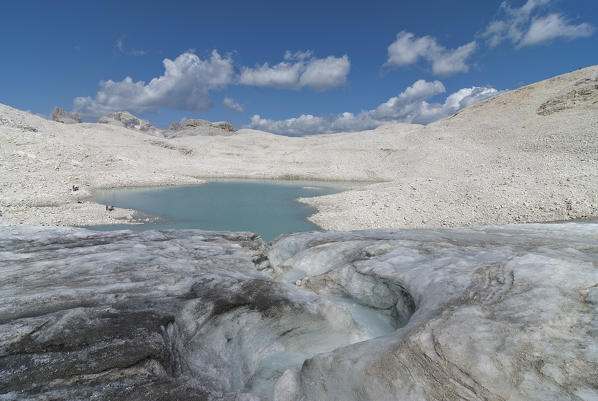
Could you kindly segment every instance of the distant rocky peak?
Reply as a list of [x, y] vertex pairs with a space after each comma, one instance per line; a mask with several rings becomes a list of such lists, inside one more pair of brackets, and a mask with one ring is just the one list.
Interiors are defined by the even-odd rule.
[[184, 136], [219, 136], [223, 135], [225, 136], [234, 134], [236, 131], [233, 125], [228, 122], [223, 121], [215, 122], [199, 119], [189, 119], [182, 122], [174, 122], [169, 125], [168, 130], [162, 133], [169, 138]]
[[233, 132], [237, 132], [233, 125], [226, 121], [212, 122], [206, 120], [200, 119], [189, 119], [182, 122], [183, 123], [175, 122], [171, 123], [168, 128], [169, 131], [178, 131], [191, 129], [198, 128], [218, 128], [226, 131]]
[[181, 129], [182, 125], [181, 123], [177, 122], [173, 122], [168, 126], [167, 130], [170, 131], [177, 131]]
[[56, 107], [53, 112], [51, 118], [52, 121], [68, 124], [72, 124], [81, 123], [82, 121], [81, 117], [76, 113], [67, 113], [63, 108]]
[[102, 117], [98, 119], [98, 123], [105, 124], [120, 126], [130, 129], [150, 133], [155, 133], [159, 131], [159, 129], [151, 125], [149, 121], [140, 119], [127, 111], [118, 111]]
[[183, 122], [181, 128], [182, 129], [194, 128], [201, 127], [209, 127], [213, 124], [212, 123], [206, 120], [198, 119], [188, 119]]

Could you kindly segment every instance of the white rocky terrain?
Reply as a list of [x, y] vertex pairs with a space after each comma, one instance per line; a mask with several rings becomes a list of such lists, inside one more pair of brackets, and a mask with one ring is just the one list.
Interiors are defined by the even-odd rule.
[[[319, 209], [311, 219], [323, 228], [341, 230], [387, 227], [449, 226], [561, 220], [598, 216], [598, 67], [593, 66], [502, 94], [462, 110], [456, 115], [425, 126], [405, 124], [387, 125], [371, 131], [291, 138], [250, 130], [241, 130], [230, 136], [186, 136], [171, 138], [157, 138], [128, 128], [104, 124], [60, 124], [5, 106], [0, 106], [0, 163], [3, 173], [0, 177], [0, 224], [69, 225], [103, 224], [128, 215], [128, 210], [106, 215], [103, 205], [94, 204], [89, 195], [94, 188], [148, 185], [170, 185], [200, 183], [205, 177], [229, 177], [371, 181], [372, 185], [333, 195], [304, 200]], [[80, 186], [80, 192], [70, 192], [73, 183]]]
[[[264, 400], [287, 401], [314, 400], [374, 401], [397, 400], [596, 400], [598, 389], [598, 225], [589, 222], [478, 228], [390, 230], [301, 233], [283, 236], [268, 246], [251, 233], [224, 233], [193, 230], [151, 231], [135, 234], [129, 231], [101, 233], [71, 228], [1, 227], [0, 237], [0, 400]], [[293, 285], [274, 279], [293, 272], [304, 276]]]

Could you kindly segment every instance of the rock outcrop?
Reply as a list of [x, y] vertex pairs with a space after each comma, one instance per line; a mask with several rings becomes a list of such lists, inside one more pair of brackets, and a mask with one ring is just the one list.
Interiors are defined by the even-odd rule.
[[223, 136], [234, 135], [236, 131], [232, 124], [223, 121], [219, 122], [211, 122], [200, 119], [189, 119], [182, 123], [172, 122], [167, 131], [162, 132], [168, 138], [187, 136]]
[[[72, 228], [0, 227], [0, 400], [118, 399], [123, 400], [408, 400], [588, 400], [598, 397], [598, 224], [561, 224], [425, 230], [296, 233], [279, 238], [268, 247], [254, 234], [198, 231], [98, 232]], [[376, 334], [377, 320], [385, 320], [392, 330]], [[294, 285], [277, 280], [282, 277], [292, 278]]]
[[536, 111], [538, 115], [547, 116], [564, 110], [576, 108], [582, 106], [588, 106], [598, 108], [598, 77], [594, 78], [588, 78], [577, 81], [573, 86], [573, 88], [567, 88], [567, 92], [562, 94], [557, 95], [543, 103]]
[[156, 127], [152, 126], [150, 122], [146, 120], [139, 119], [139, 118], [126, 111], [118, 111], [102, 117], [97, 121], [98, 123], [114, 125], [123, 127], [139, 131], [150, 134], [156, 135], [160, 134], [161, 130]]
[[64, 109], [56, 107], [52, 113], [51, 120], [54, 121], [67, 124], [73, 124], [80, 123], [83, 121], [77, 113], [66, 113]]
[[222, 129], [226, 131], [233, 132], [233, 133], [237, 131], [235, 130], [234, 126], [230, 123], [225, 121], [220, 121], [218, 122], [214, 122], [211, 124], [215, 127]]
[[181, 130], [187, 129], [211, 127], [212, 123], [208, 121], [200, 119], [189, 119], [184, 121], [181, 125]]

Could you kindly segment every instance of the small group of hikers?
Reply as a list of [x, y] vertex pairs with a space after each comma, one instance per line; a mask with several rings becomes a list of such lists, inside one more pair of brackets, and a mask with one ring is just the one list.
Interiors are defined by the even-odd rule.
[[[116, 209], [115, 208], [115, 207], [111, 205], [106, 205], [105, 209], [110, 212]], [[72, 187], [72, 191], [74, 192], [79, 190], [79, 188], [78, 186], [73, 184]], [[0, 212], [0, 217], [2, 216]], [[81, 201], [77, 202], [80, 203], [81, 203]]]

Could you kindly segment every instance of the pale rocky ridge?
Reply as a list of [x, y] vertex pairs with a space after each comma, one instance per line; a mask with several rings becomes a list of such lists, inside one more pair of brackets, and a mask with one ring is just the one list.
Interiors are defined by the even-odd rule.
[[[597, 66], [576, 71], [502, 94], [462, 110], [454, 116], [427, 125], [393, 124], [370, 131], [291, 138], [243, 129], [230, 136], [187, 136], [160, 138], [109, 124], [60, 124], [5, 106], [0, 106], [0, 159], [4, 173], [0, 177], [0, 225], [30, 224], [69, 225], [107, 224], [133, 212], [123, 211], [107, 215], [101, 205], [94, 204], [90, 197], [94, 188], [154, 185], [194, 184], [210, 177], [223, 177], [368, 181], [373, 184], [331, 195], [303, 200], [319, 210], [311, 219], [322, 228], [343, 230], [388, 227], [432, 227], [563, 220], [598, 216], [598, 111]], [[69, 190], [74, 183], [80, 186], [80, 191], [74, 193]]]
[[110, 124], [142, 132], [156, 136], [172, 137], [183, 136], [206, 135], [212, 136], [225, 135], [230, 135], [236, 131], [230, 123], [222, 121], [220, 122], [211, 122], [199, 119], [188, 119], [182, 123], [172, 122], [166, 131], [154, 126], [147, 120], [140, 119], [127, 111], [119, 111], [99, 118], [97, 122], [101, 124]]
[[167, 130], [163, 132], [163, 135], [168, 138], [173, 138], [189, 136], [223, 136], [234, 135], [236, 131], [232, 124], [223, 121], [217, 122], [211, 122], [199, 119], [189, 119], [181, 123], [172, 123]]

